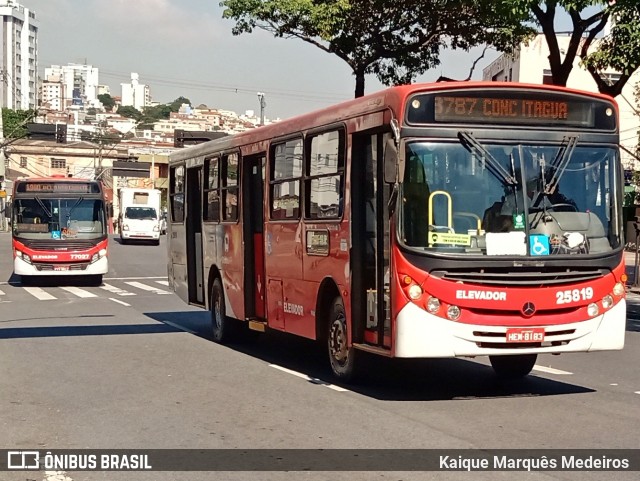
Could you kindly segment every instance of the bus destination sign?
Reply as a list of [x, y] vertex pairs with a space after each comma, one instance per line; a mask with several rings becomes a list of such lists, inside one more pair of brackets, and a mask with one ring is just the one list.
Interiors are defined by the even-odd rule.
[[488, 89], [484, 91], [460, 91], [418, 95], [409, 100], [408, 119], [409, 123], [475, 123], [503, 125], [544, 126], [569, 126], [613, 130], [616, 124], [614, 107], [609, 103], [599, 99], [587, 99], [572, 95], [560, 94], [553, 92], [520, 92], [516, 91], [504, 92], [497, 90]]
[[99, 193], [99, 187], [95, 184], [88, 182], [25, 182], [17, 185], [17, 192], [22, 193], [79, 193], [77, 194]]

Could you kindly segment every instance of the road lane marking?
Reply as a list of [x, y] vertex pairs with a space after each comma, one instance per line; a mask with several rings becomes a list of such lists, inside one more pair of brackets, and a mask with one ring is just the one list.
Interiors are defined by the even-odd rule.
[[125, 282], [125, 283], [134, 287], [136, 287], [143, 290], [153, 292], [157, 294], [171, 294], [171, 292], [166, 291], [162, 289], [152, 286], [147, 285], [139, 282], [133, 281], [127, 281], [129, 282]]
[[154, 281], [157, 283], [165, 286], [169, 286], [169, 284], [168, 280], [157, 280], [159, 281]]
[[115, 302], [124, 306], [130, 307], [131, 305], [125, 302], [115, 298], [108, 298], [111, 300]]
[[269, 364], [269, 366], [282, 371], [316, 384], [324, 386], [339, 392], [349, 392], [349, 390], [343, 388], [332, 384], [317, 378], [314, 378], [302, 373], [288, 369], [278, 365], [273, 364]]
[[98, 297], [97, 295], [83, 289], [73, 286], [60, 286], [60, 288], [64, 290], [81, 298], [87, 298]]
[[38, 287], [24, 287], [24, 290], [33, 296], [40, 300], [54, 300], [57, 298], [52, 295], [46, 292], [42, 289]]
[[134, 296], [137, 294], [122, 289], [107, 283], [105, 283], [101, 286], [101, 289], [105, 290], [114, 294], [116, 294], [122, 296]]
[[4, 291], [0, 290], [0, 295], [6, 295]]
[[102, 279], [107, 280], [126, 280], [145, 279], [166, 279], [166, 276], [150, 276], [144, 277], [146, 276], [136, 276], [134, 277], [105, 277]]
[[574, 373], [570, 372], [556, 369], [548, 367], [538, 365], [534, 365], [533, 370], [544, 372], [549, 374], [564, 375], [571, 375]]

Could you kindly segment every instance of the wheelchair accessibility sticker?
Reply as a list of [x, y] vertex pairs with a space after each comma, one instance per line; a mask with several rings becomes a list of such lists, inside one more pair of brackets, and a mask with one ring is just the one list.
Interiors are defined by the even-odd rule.
[[530, 251], [531, 255], [536, 256], [545, 256], [550, 254], [550, 245], [548, 236], [544, 235], [534, 234], [529, 236]]

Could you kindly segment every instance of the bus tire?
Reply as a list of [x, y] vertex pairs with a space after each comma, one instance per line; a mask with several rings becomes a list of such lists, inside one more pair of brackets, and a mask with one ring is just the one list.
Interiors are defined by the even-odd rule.
[[347, 382], [353, 380], [356, 374], [356, 349], [348, 346], [348, 336], [346, 315], [343, 301], [341, 297], [336, 297], [333, 302], [330, 311], [328, 322], [328, 328], [327, 343], [330, 366], [333, 374], [338, 380]]
[[537, 359], [537, 354], [522, 354], [518, 355], [489, 356], [490, 362], [497, 376], [503, 379], [519, 379], [528, 375], [531, 371]]
[[211, 333], [213, 341], [217, 343], [224, 344], [232, 339], [236, 327], [233, 319], [230, 319], [226, 314], [226, 308], [223, 287], [220, 278], [215, 278], [211, 287], [210, 302], [211, 324]]

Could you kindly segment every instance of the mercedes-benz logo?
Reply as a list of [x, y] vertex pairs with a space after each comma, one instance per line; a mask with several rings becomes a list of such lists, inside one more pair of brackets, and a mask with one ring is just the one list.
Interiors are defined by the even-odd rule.
[[523, 315], [528, 317], [532, 316], [535, 312], [536, 310], [535, 305], [531, 302], [527, 302], [522, 306], [522, 311]]

